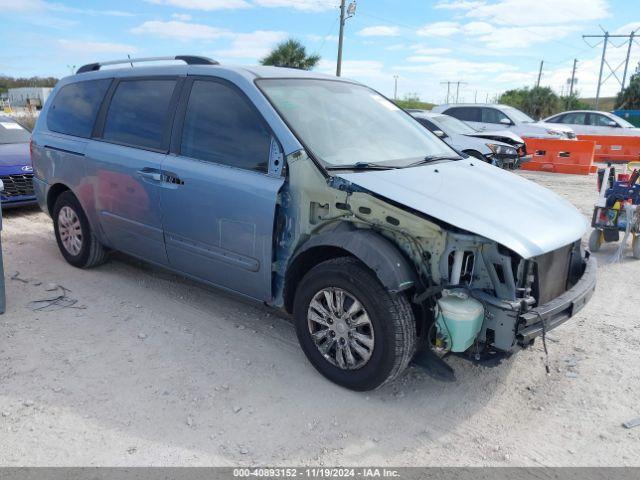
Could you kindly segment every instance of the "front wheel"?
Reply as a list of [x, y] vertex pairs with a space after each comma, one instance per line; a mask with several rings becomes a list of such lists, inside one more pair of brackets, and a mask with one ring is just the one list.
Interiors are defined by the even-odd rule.
[[301, 346], [307, 357], [316, 369], [331, 381], [350, 389], [362, 391], [375, 389], [394, 379], [404, 371], [415, 352], [416, 340], [416, 324], [410, 304], [404, 295], [389, 293], [380, 283], [373, 273], [357, 260], [349, 257], [344, 257], [326, 261], [316, 266], [305, 275], [297, 290], [294, 305], [294, 313], [297, 335]]
[[603, 242], [604, 236], [603, 232], [595, 228], [591, 233], [589, 239], [589, 250], [592, 252], [598, 252]]

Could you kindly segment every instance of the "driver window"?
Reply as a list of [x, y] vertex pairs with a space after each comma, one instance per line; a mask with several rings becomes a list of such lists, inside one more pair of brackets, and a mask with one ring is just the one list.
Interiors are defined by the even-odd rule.
[[590, 125], [595, 126], [610, 127], [613, 125], [609, 124], [614, 120], [612, 120], [608, 117], [604, 115], [598, 114], [591, 114], [590, 119]]
[[507, 116], [500, 111], [496, 109], [490, 108], [482, 108], [482, 122], [487, 123], [496, 123], [496, 124], [500, 123], [502, 119], [510, 120]]
[[563, 123], [579, 125], [586, 125], [586, 113], [582, 112], [578, 112], [574, 113], [566, 114]]

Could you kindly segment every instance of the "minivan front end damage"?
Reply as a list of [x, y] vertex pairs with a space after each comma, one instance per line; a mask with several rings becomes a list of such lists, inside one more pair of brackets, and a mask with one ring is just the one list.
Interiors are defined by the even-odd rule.
[[[588, 301], [596, 286], [596, 262], [581, 250], [579, 236], [570, 243], [535, 255], [525, 255], [484, 236], [469, 231], [395, 201], [354, 181], [367, 173], [356, 173], [348, 176], [325, 176], [303, 150], [287, 157], [287, 179], [280, 196], [274, 263], [274, 304], [289, 310], [297, 282], [306, 265], [337, 255], [349, 255], [358, 258], [374, 272], [389, 291], [406, 293], [414, 302], [418, 331], [439, 354], [447, 353], [455, 342], [449, 337], [450, 346], [438, 342], [453, 330], [442, 326], [443, 296], [458, 292], [481, 304], [484, 313], [468, 350], [476, 354], [486, 350], [509, 352], [521, 346], [527, 346], [538, 336], [556, 327], [578, 312]], [[430, 335], [435, 330], [450, 330], [440, 335]], [[456, 343], [468, 346], [468, 338]]]

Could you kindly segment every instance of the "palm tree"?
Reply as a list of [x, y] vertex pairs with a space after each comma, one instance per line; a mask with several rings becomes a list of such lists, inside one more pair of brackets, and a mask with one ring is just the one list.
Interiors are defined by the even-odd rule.
[[306, 48], [298, 41], [293, 39], [289, 39], [278, 44], [274, 50], [267, 56], [261, 60], [261, 64], [264, 65], [293, 68], [306, 70], [310, 70], [316, 66], [320, 59], [320, 55], [307, 55]]

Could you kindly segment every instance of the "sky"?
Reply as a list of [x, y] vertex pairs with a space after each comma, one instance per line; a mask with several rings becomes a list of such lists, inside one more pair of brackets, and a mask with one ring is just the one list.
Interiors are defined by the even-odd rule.
[[[583, 97], [595, 97], [602, 47], [601, 39], [583, 39], [582, 35], [597, 35], [606, 30], [613, 34], [628, 34], [640, 27], [640, 0], [357, 0], [356, 15], [346, 21], [342, 74], [371, 86], [392, 98], [397, 76], [398, 98], [415, 93], [424, 101], [443, 103], [446, 99], [448, 82], [459, 82], [458, 100], [469, 102], [491, 100], [506, 89], [535, 85], [541, 60], [544, 61], [541, 84], [561, 93], [566, 89], [573, 63], [577, 59], [577, 89]], [[335, 73], [340, 0], [115, 0], [107, 1], [39, 0], [0, 0], [0, 74], [15, 76], [65, 76], [82, 64], [126, 57], [160, 56], [186, 54], [207, 56], [228, 64], [254, 65], [280, 41], [291, 37], [300, 40], [310, 53], [318, 53], [322, 58], [316, 70], [325, 73]], [[607, 61], [614, 68], [619, 66], [626, 56], [628, 44], [624, 38], [614, 38], [608, 46]], [[621, 86], [612, 76], [602, 87], [602, 96], [615, 95]], [[640, 29], [637, 40], [632, 45], [630, 71], [640, 62]], [[455, 98], [456, 84], [451, 86], [451, 102]], [[622, 78], [622, 67], [616, 72]]]

